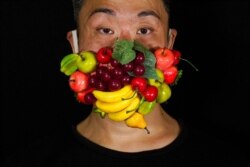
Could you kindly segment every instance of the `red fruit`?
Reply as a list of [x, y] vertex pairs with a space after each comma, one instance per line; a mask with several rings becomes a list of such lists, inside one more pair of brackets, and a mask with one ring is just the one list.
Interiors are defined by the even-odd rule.
[[165, 82], [168, 84], [173, 84], [176, 79], [178, 74], [178, 70], [176, 66], [172, 66], [163, 71], [164, 77]]
[[96, 101], [97, 100], [95, 96], [94, 96], [92, 92], [89, 92], [85, 94], [84, 98], [85, 104], [90, 105], [94, 104]]
[[181, 56], [181, 52], [177, 50], [172, 50], [172, 51], [174, 55], [174, 60], [173, 65], [175, 65], [179, 64], [179, 63]]
[[146, 90], [147, 86], [147, 80], [145, 78], [141, 77], [134, 77], [131, 81], [131, 85], [133, 90], [137, 90], [136, 89], [140, 92], [142, 92]]
[[96, 58], [99, 63], [107, 64], [108, 63], [111, 61], [112, 53], [112, 49], [108, 47], [104, 47], [100, 49], [99, 49], [96, 55]]
[[80, 92], [84, 90], [88, 87], [89, 75], [80, 71], [76, 71], [70, 75], [69, 81], [69, 85], [71, 89], [75, 92]]
[[156, 58], [156, 68], [157, 68], [163, 71], [165, 70], [172, 65], [173, 65], [174, 61], [175, 58], [173, 53], [170, 49], [166, 48], [159, 48], [154, 51], [154, 54]]
[[76, 98], [78, 102], [85, 104], [87, 104], [87, 102], [85, 100], [85, 95], [93, 91], [95, 89], [93, 88], [89, 88], [83, 91], [79, 92], [76, 93]]
[[155, 100], [156, 100], [156, 99], [158, 95], [158, 88], [157, 87], [152, 85], [148, 85], [146, 89], [142, 94], [145, 99], [149, 102], [151, 102]]

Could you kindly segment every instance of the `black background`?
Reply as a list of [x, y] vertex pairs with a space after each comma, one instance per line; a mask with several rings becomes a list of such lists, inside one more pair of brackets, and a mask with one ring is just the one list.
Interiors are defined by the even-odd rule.
[[[59, 63], [62, 57], [72, 51], [66, 39], [66, 32], [75, 28], [72, 9], [71, 0], [55, 1], [38, 0], [34, 1], [6, 1], [1, 1], [1, 18], [0, 22], [1, 30], [1, 148], [4, 159], [15, 151], [44, 136], [60, 134], [73, 122], [82, 120], [91, 108], [77, 103], [67, 84], [67, 78], [59, 70]], [[181, 51], [184, 58], [192, 62], [199, 69], [197, 73], [188, 63], [181, 61], [180, 66], [184, 71], [183, 77], [173, 89], [173, 94], [165, 109], [174, 116], [183, 118], [195, 126], [236, 146], [249, 153], [250, 130], [249, 121], [249, 65], [250, 47], [249, 43], [250, 17], [250, 1], [195, 1], [175, 0], [172, 5], [171, 26], [179, 30], [174, 48]]]

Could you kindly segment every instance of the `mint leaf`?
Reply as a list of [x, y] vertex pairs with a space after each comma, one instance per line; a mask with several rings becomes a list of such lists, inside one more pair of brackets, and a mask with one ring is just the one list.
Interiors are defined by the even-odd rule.
[[129, 40], [118, 40], [116, 41], [115, 41], [113, 54], [112, 55], [113, 58], [117, 60], [122, 64], [126, 64], [130, 62], [135, 59], [136, 55], [135, 51], [133, 50], [134, 42]]

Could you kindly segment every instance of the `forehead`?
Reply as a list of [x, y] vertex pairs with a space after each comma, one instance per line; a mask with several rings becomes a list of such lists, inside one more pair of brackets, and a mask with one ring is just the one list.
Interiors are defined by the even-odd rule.
[[[151, 12], [149, 11], [153, 12], [151, 14], [155, 13], [160, 19], [165, 20], [168, 18], [167, 14], [165, 10], [164, 3], [160, 0], [85, 0], [85, 1], [81, 10], [80, 11], [80, 20], [85, 20], [92, 16], [94, 12], [95, 14], [100, 9], [109, 9], [114, 13], [108, 13], [118, 16], [123, 16], [124, 14], [129, 15], [132, 17], [138, 16], [138, 14], [144, 11]], [[104, 11], [100, 12], [102, 13], [109, 12], [107, 11], [103, 12]]]

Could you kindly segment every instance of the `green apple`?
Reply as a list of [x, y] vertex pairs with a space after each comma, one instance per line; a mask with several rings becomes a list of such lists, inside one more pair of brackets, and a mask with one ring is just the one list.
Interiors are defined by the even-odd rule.
[[157, 81], [156, 79], [148, 79], [150, 85], [156, 86], [158, 88], [164, 81], [164, 75], [162, 71], [160, 69], [156, 68], [155, 71], [156, 69], [156, 73], [158, 77]]
[[97, 61], [94, 53], [90, 51], [83, 51], [79, 53], [79, 57], [76, 61], [77, 66], [79, 71], [86, 73], [90, 73], [94, 71], [97, 65]]
[[166, 102], [171, 96], [171, 89], [168, 84], [164, 82], [164, 83], [161, 84], [158, 88], [158, 95], [156, 101], [156, 102], [161, 103]]

